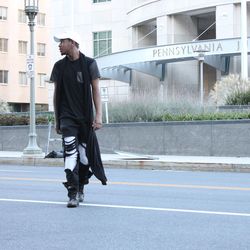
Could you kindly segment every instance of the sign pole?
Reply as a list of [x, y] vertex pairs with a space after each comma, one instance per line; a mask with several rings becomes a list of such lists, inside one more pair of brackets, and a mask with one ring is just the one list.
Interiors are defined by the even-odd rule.
[[34, 34], [35, 18], [38, 12], [38, 0], [36, 1], [31, 2], [27, 0], [25, 0], [25, 12], [29, 19], [29, 21], [28, 25], [30, 29], [30, 54], [27, 59], [27, 75], [30, 79], [30, 124], [29, 139], [28, 146], [24, 149], [23, 154], [23, 156], [32, 157], [42, 157], [43, 155], [42, 149], [38, 147], [36, 137], [37, 139], [35, 119], [36, 121], [35, 112], [35, 80], [34, 59]]
[[106, 121], [107, 125], [109, 122], [108, 109], [108, 102], [105, 102], [105, 107]]
[[109, 99], [108, 94], [108, 87], [101, 87], [100, 89], [101, 95], [101, 99], [103, 103], [104, 101], [105, 105], [105, 110], [106, 122], [108, 125], [109, 121], [108, 108], [108, 103]]

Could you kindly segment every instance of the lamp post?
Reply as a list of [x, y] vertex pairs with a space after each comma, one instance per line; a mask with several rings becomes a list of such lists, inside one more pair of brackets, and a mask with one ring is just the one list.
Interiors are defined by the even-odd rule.
[[[38, 0], [25, 0], [24, 2], [25, 8], [25, 12], [29, 19], [28, 25], [30, 29], [30, 54], [28, 58], [27, 59], [27, 68], [29, 68], [28, 73], [27, 71], [28, 76], [30, 79], [30, 122], [29, 141], [28, 146], [24, 149], [23, 154], [24, 156], [28, 156], [37, 157], [42, 156], [42, 150], [38, 147], [36, 139], [37, 135], [36, 136], [35, 113], [35, 82], [34, 61], [34, 28], [35, 24], [34, 20], [38, 12]], [[29, 58], [29, 63], [28, 61]]]
[[204, 81], [203, 77], [204, 79], [203, 67], [205, 55], [206, 52], [209, 52], [209, 50], [204, 50], [206, 49], [202, 50], [203, 49], [199, 50], [196, 50], [192, 52], [197, 52], [198, 54], [197, 59], [199, 62], [199, 75], [200, 91], [200, 105], [203, 106], [204, 104]]

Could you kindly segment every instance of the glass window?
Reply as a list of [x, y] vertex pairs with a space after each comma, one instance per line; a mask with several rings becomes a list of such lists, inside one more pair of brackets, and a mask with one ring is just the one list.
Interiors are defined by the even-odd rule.
[[3, 52], [7, 52], [8, 50], [8, 39], [2, 38], [0, 38], [0, 51]]
[[4, 70], [0, 70], [0, 83], [4, 84], [8, 84], [8, 71]]
[[46, 45], [43, 43], [38, 43], [37, 46], [37, 55], [40, 56], [45, 56], [45, 51]]
[[27, 18], [24, 10], [18, 10], [18, 22], [21, 23], [26, 23]]
[[106, 2], [110, 1], [112, 0], [93, 0], [93, 3]]
[[7, 7], [4, 7], [0, 6], [0, 20], [7, 20]]
[[21, 54], [27, 54], [27, 41], [18, 41], [18, 52]]
[[19, 72], [19, 84], [25, 86], [27, 85], [27, 77], [26, 72]]
[[45, 26], [45, 14], [43, 13], [38, 13], [37, 16], [37, 25], [44, 26]]
[[94, 32], [93, 35], [93, 39], [94, 57], [95, 57], [107, 55], [112, 53], [112, 32], [110, 31], [104, 31], [100, 32]]
[[46, 75], [47, 74], [42, 73], [38, 73], [39, 83], [39, 87], [46, 87], [45, 79]]

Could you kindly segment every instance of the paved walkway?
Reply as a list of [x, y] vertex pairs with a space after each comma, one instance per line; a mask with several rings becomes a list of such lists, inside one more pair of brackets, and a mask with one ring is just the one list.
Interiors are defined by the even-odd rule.
[[[113, 168], [117, 167], [124, 168], [139, 168], [146, 169], [169, 170], [179, 170], [216, 171], [250, 172], [250, 157], [222, 157], [200, 156], [185, 156], [163, 155], [143, 155], [117, 151], [116, 154], [102, 154], [102, 158], [104, 166]], [[28, 157], [24, 157], [22, 152], [10, 151], [0, 151], [0, 164], [34, 165], [39, 166], [63, 166], [63, 158], [49, 159], [44, 159], [44, 155], [39, 158]]]

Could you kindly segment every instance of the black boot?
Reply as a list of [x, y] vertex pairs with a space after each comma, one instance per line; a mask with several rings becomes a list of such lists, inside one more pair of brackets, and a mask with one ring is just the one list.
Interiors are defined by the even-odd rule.
[[78, 186], [78, 177], [75, 173], [68, 169], [65, 170], [67, 182], [65, 182], [63, 183], [67, 190], [68, 190], [68, 194], [69, 200], [67, 204], [67, 207], [71, 208], [76, 207], [79, 205], [78, 198], [77, 200]]
[[93, 174], [89, 169], [89, 165], [85, 165], [80, 162], [79, 165], [79, 183], [83, 185], [87, 185], [89, 182], [89, 180]]
[[79, 202], [83, 202], [84, 200], [84, 185], [83, 184], [79, 184], [78, 196], [78, 200]]
[[89, 179], [93, 174], [89, 169], [89, 165], [85, 165], [80, 162], [79, 165], [79, 185], [78, 198], [79, 202], [83, 202], [84, 200], [84, 185], [87, 185], [89, 183]]

